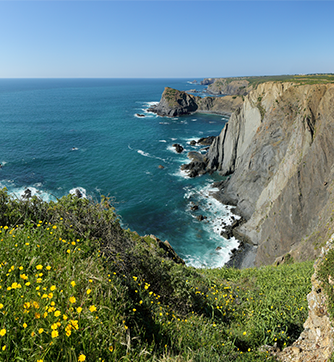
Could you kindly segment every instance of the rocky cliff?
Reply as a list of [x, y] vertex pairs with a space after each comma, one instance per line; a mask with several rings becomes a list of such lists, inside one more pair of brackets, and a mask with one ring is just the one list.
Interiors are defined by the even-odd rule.
[[[318, 275], [319, 269], [326, 257], [329, 250], [333, 248], [334, 234], [323, 249], [319, 257], [314, 264], [315, 271], [311, 279], [312, 285], [312, 290], [307, 297], [309, 310], [307, 319], [304, 324], [304, 330], [298, 339], [290, 346], [278, 352], [273, 353], [281, 362], [324, 362], [329, 361], [334, 351], [334, 328], [332, 327], [331, 318], [328, 309], [328, 295], [326, 295], [323, 284]], [[329, 275], [330, 282], [334, 283]]]
[[234, 112], [225, 127], [212, 144], [205, 158], [207, 163], [206, 170], [216, 170], [229, 178], [223, 183], [219, 196], [223, 202], [237, 205], [247, 222], [240, 227], [238, 233], [244, 236], [257, 247], [256, 265], [272, 263], [276, 257], [289, 253], [297, 260], [303, 260], [315, 257], [318, 253], [320, 243], [328, 238], [329, 228], [334, 226], [333, 194], [334, 180], [334, 84], [297, 85], [293, 83], [268, 82], [261, 84], [246, 96], [242, 106]]
[[207, 92], [213, 94], [218, 95], [222, 94], [231, 95], [245, 95], [249, 93], [253, 86], [249, 86], [249, 81], [245, 79], [240, 79], [234, 80], [230, 78], [216, 78], [212, 83], [208, 83]]
[[242, 103], [242, 98], [237, 96], [215, 97], [206, 97], [202, 98], [198, 96], [194, 96], [183, 91], [180, 91], [172, 88], [166, 87], [162, 95], [160, 102], [156, 105], [153, 106], [148, 110], [161, 116], [175, 117], [196, 112], [205, 112], [229, 115], [237, 109]]

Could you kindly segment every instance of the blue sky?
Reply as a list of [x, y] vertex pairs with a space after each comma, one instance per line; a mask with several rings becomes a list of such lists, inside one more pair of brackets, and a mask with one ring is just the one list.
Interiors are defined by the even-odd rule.
[[185, 77], [189, 78], [305, 73], [334, 72], [334, 2], [330, 1], [154, 1], [0, 1], [0, 78], [40, 77], [44, 78], [61, 77], [128, 77], [151, 78]]

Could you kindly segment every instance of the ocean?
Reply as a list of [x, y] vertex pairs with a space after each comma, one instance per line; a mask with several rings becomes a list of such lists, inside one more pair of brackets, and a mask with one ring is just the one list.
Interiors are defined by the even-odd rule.
[[[179, 169], [181, 165], [188, 162], [187, 153], [194, 150], [198, 151], [204, 146], [191, 146], [188, 142], [207, 136], [218, 135], [227, 121], [226, 117], [198, 113], [178, 118], [165, 118], [146, 112], [149, 106], [159, 101], [165, 86], [183, 90], [197, 89], [200, 95], [206, 87], [190, 83], [191, 79], [0, 79], [0, 125], [1, 129], [0, 146], [0, 187], [6, 187], [13, 196], [20, 197], [27, 188], [46, 201], [59, 198], [79, 188], [85, 197], [97, 200], [103, 195], [113, 197], [114, 205], [124, 227], [137, 231], [140, 235], [153, 234], [163, 240], [167, 240], [188, 265], [196, 267], [222, 267], [229, 258], [229, 251], [239, 245], [235, 239], [225, 240], [220, 234], [222, 221], [231, 221], [230, 207], [222, 204], [212, 197], [212, 183], [222, 179], [218, 174], [208, 175], [192, 179]], [[180, 155], [174, 151], [173, 143], [180, 143], [185, 149]], [[199, 222], [196, 217], [200, 214], [208, 218]], [[190, 210], [194, 203], [200, 207], [197, 211]]]

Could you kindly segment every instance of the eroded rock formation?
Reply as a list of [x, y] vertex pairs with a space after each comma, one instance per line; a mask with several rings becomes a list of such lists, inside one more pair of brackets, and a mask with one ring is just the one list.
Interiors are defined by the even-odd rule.
[[334, 235], [333, 235], [327, 245], [322, 249], [322, 253], [316, 261], [314, 267], [315, 271], [311, 279], [312, 285], [312, 291], [307, 295], [309, 311], [308, 317], [304, 325], [304, 330], [298, 339], [293, 344], [282, 351], [275, 354], [278, 359], [284, 362], [322, 362], [329, 361], [334, 349], [333, 343], [334, 341], [334, 329], [331, 324], [330, 318], [327, 307], [326, 295], [320, 281], [317, 276], [317, 273], [319, 266], [322, 262], [328, 250], [333, 247]]

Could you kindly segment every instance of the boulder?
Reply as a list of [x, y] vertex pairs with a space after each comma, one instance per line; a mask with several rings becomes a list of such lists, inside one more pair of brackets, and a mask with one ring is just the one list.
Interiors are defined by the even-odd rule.
[[175, 143], [174, 145], [173, 143], [173, 146], [175, 149], [177, 153], [182, 153], [184, 149], [180, 144]]

